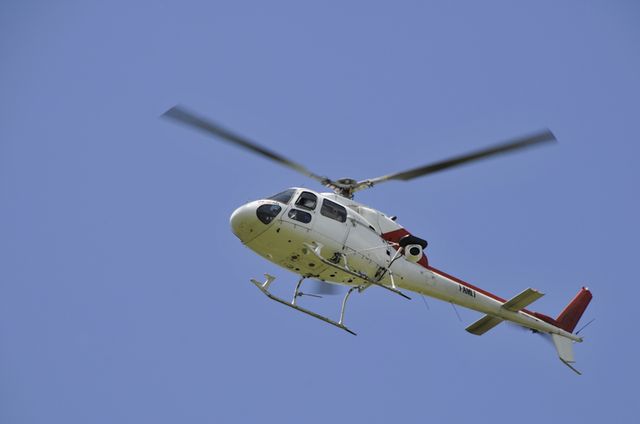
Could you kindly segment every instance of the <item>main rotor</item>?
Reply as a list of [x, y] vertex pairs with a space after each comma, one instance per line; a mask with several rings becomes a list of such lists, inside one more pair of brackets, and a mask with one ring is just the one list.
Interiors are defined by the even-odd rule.
[[390, 180], [397, 180], [406, 181], [454, 167], [478, 160], [522, 149], [543, 143], [555, 142], [556, 138], [549, 129], [522, 137], [512, 139], [505, 142], [465, 154], [403, 171], [359, 181], [349, 178], [342, 178], [335, 180], [312, 172], [304, 166], [287, 158], [244, 137], [238, 135], [207, 119], [198, 116], [179, 106], [174, 106], [165, 112], [162, 116], [200, 130], [227, 142], [244, 148], [317, 181], [337, 194], [351, 199], [356, 192]]

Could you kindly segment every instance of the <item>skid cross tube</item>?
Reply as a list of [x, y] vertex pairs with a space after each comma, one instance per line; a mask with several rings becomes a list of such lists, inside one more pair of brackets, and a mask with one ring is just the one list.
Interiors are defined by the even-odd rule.
[[344, 325], [344, 315], [347, 301], [350, 295], [357, 287], [351, 287], [342, 300], [339, 322], [327, 317], [300, 306], [296, 304], [296, 299], [300, 296], [301, 292], [299, 291], [302, 283], [306, 277], [302, 277], [298, 282], [295, 289], [292, 301], [289, 302], [272, 294], [269, 290], [269, 287], [275, 279], [275, 277], [269, 274], [264, 274], [266, 278], [266, 282], [262, 283], [254, 279], [249, 280], [256, 286], [269, 298], [275, 301], [304, 313], [337, 327], [353, 335], [357, 335], [356, 333]]

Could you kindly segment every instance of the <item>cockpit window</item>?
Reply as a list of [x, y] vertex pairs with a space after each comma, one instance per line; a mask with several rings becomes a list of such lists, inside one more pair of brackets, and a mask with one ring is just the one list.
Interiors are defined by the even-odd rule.
[[283, 209], [279, 205], [275, 204], [265, 204], [258, 207], [256, 212], [259, 220], [265, 224], [269, 224], [280, 212]]
[[294, 189], [289, 189], [284, 191], [270, 197], [268, 199], [277, 201], [284, 204], [288, 204], [294, 194], [296, 190]]
[[302, 192], [296, 201], [296, 205], [309, 210], [315, 210], [317, 202], [317, 197], [315, 194], [308, 192]]
[[322, 215], [340, 222], [346, 222], [347, 214], [346, 208], [341, 205], [331, 201], [327, 199], [324, 199], [322, 204], [321, 211]]

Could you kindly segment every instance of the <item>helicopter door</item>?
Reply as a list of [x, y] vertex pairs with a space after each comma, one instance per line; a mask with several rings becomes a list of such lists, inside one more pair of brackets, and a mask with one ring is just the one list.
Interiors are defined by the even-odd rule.
[[314, 230], [320, 242], [329, 247], [334, 251], [342, 251], [348, 235], [349, 227], [346, 223], [347, 219], [347, 211], [345, 207], [337, 203], [327, 199], [322, 199], [322, 204], [320, 208], [320, 213], [317, 218]]

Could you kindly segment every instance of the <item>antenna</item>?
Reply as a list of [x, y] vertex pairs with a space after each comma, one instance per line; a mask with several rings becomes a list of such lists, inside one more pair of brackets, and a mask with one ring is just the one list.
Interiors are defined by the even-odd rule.
[[421, 297], [425, 306], [428, 311], [430, 311], [430, 308], [424, 295], [421, 294]]
[[579, 333], [593, 322], [595, 321], [595, 318], [593, 318], [578, 330], [575, 334], [578, 335]]
[[455, 304], [452, 302], [449, 303], [452, 305], [453, 309], [455, 312], [460, 322], [462, 322], [462, 320], [456, 307], [455, 308]]

